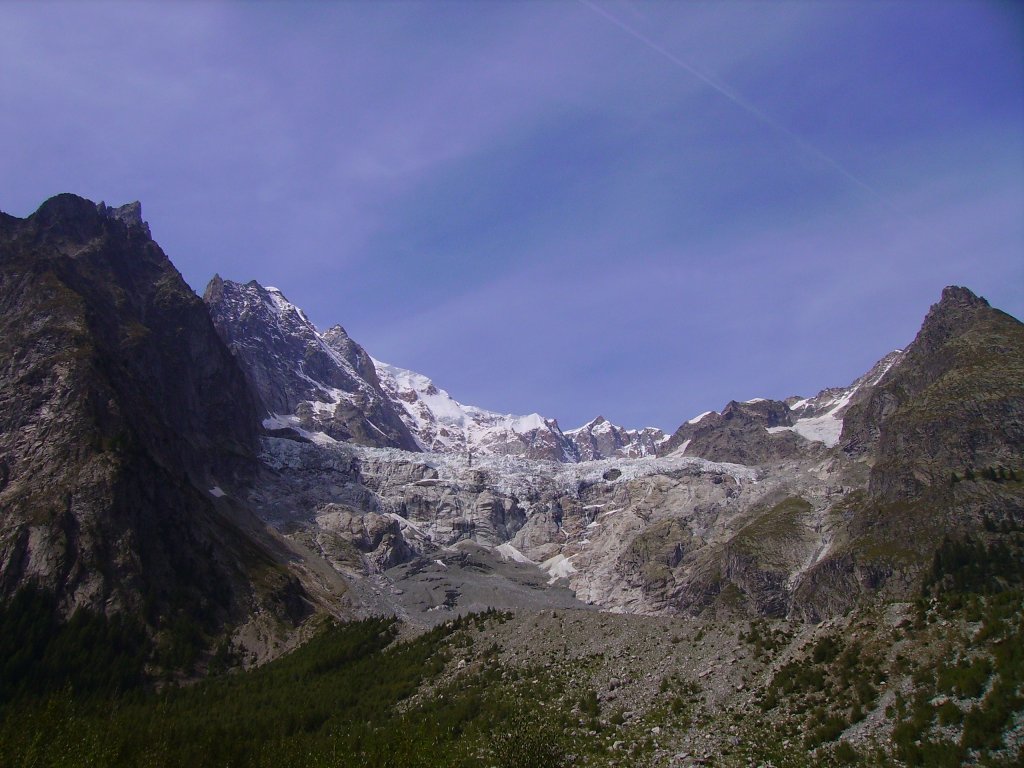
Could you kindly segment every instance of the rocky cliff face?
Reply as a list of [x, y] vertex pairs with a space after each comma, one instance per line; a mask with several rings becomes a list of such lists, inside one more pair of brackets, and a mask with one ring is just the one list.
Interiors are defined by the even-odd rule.
[[842, 437], [842, 449], [853, 455], [871, 454], [874, 459], [869, 490], [872, 498], [893, 500], [917, 498], [928, 489], [949, 487], [953, 473], [965, 474], [968, 469], [1017, 465], [1024, 454], [1024, 324], [997, 310], [965, 288], [949, 286], [929, 312], [914, 342], [908, 348], [899, 366], [871, 394], [850, 409]]
[[375, 360], [379, 379], [418, 444], [425, 451], [458, 454], [517, 456], [531, 459], [570, 462], [578, 460], [573, 443], [561, 430], [556, 420], [547, 419], [536, 413], [523, 416], [497, 413], [458, 402], [446, 391], [437, 387], [432, 380], [421, 374]]
[[1017, 479], [1024, 454], [1024, 325], [963, 288], [950, 287], [929, 312], [917, 336], [893, 370], [851, 406], [845, 417], [840, 452], [870, 468], [863, 488], [835, 508], [835, 514], [845, 521], [826, 558], [809, 571], [797, 598], [801, 612], [814, 618], [840, 607], [847, 610], [857, 597], [883, 590], [896, 596], [912, 593], [943, 540], [967, 538], [1006, 545], [997, 531], [1014, 530], [1024, 523], [1024, 489]]
[[179, 611], [213, 627], [229, 616], [246, 612], [251, 590], [249, 569], [253, 562], [272, 563], [273, 559], [245, 527], [259, 525], [223, 499], [223, 489], [251, 484], [256, 468], [258, 421], [256, 408], [242, 374], [217, 335], [203, 306], [149, 235], [138, 204], [111, 209], [69, 194], [49, 199], [28, 219], [0, 216], [0, 588], [6, 596], [30, 580], [54, 592], [67, 612], [80, 605], [99, 610], [137, 610], [151, 623]]
[[290, 303], [277, 288], [265, 288], [254, 281], [242, 285], [217, 277], [209, 284], [203, 296], [219, 335], [238, 358], [246, 377], [266, 411], [268, 428], [298, 427], [305, 431], [327, 434], [331, 439], [373, 446], [391, 446], [415, 451], [419, 448], [378, 381], [375, 368], [366, 353], [337, 325], [322, 336], [299, 308]]
[[611, 423], [601, 415], [579, 428], [565, 432], [565, 436], [575, 445], [575, 452], [580, 461], [587, 461], [618, 457], [633, 458], [656, 455], [659, 447], [667, 438], [662, 430], [650, 427], [639, 430], [627, 430]]

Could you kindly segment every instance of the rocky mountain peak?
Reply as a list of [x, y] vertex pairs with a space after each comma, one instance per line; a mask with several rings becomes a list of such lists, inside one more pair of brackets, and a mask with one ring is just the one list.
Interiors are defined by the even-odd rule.
[[974, 294], [970, 289], [962, 286], [948, 286], [943, 289], [940, 300], [938, 305], [947, 307], [951, 306], [968, 307], [986, 307], [990, 306], [987, 300]]
[[138, 206], [112, 210], [73, 194], [54, 196], [27, 218], [1, 217], [0, 262], [0, 455], [4, 468], [0, 502], [0, 583], [5, 593], [29, 578], [55, 593], [68, 613], [78, 606], [131, 606], [148, 593], [155, 607], [173, 604], [177, 594], [197, 605], [209, 600], [212, 615], [229, 609], [230, 586], [239, 574], [198, 554], [208, 544], [236, 541], [211, 498], [209, 488], [248, 482], [254, 469], [259, 427], [255, 404], [240, 370], [217, 335], [205, 308], [140, 222]]
[[142, 218], [142, 209], [140, 201], [134, 201], [118, 207], [108, 207], [102, 200], [97, 206], [97, 210], [101, 215], [113, 220], [119, 221], [129, 227], [136, 227], [142, 229], [150, 237], [150, 232], [148, 224]]
[[9, 226], [23, 231], [29, 228], [41, 234], [46, 233], [52, 237], [66, 237], [70, 239], [86, 241], [99, 237], [103, 231], [106, 218], [98, 209], [96, 204], [79, 196], [68, 193], [63, 193], [47, 199], [31, 216], [23, 220], [13, 217], [9, 218]]
[[8, 231], [17, 228], [24, 231], [26, 227], [37, 233], [53, 238], [65, 238], [71, 241], [87, 242], [104, 236], [114, 222], [125, 227], [133, 233], [141, 234], [146, 241], [151, 239], [150, 227], [141, 219], [141, 205], [138, 201], [117, 207], [108, 207], [104, 202], [96, 203], [74, 194], [62, 193], [46, 200], [32, 215], [25, 219], [4, 215], [0, 219]]
[[398, 409], [403, 420], [423, 450], [439, 453], [513, 456], [559, 462], [574, 462], [578, 459], [573, 443], [560, 429], [557, 421], [545, 418], [536, 413], [527, 415], [503, 414], [472, 406], [462, 404], [424, 375], [379, 361], [374, 361], [381, 385]]
[[99, 205], [72, 193], [61, 193], [50, 198], [43, 202], [35, 212], [26, 220], [45, 227], [58, 222], [67, 223], [73, 221], [93, 219], [100, 215]]
[[793, 423], [788, 406], [784, 402], [762, 398], [756, 398], [748, 401], [730, 401], [723, 409], [721, 413], [722, 419], [727, 422], [734, 420], [758, 424], [764, 427], [789, 426]]
[[963, 287], [946, 287], [939, 302], [931, 307], [917, 335], [895, 367], [872, 390], [869, 396], [850, 408], [842, 436], [843, 450], [856, 456], [872, 451], [877, 456], [869, 488], [875, 497], [912, 498], [925, 491], [947, 484], [952, 473], [974, 466], [1013, 465], [1024, 449], [1024, 325]]
[[667, 438], [662, 430], [650, 427], [638, 430], [628, 430], [607, 420], [602, 414], [582, 426], [565, 432], [565, 436], [572, 441], [580, 461], [588, 461], [619, 457], [632, 458], [656, 455], [659, 445]]
[[288, 428], [322, 435], [331, 440], [349, 441], [370, 446], [418, 450], [417, 444], [381, 386], [369, 355], [338, 326], [322, 336], [306, 315], [277, 288], [250, 281], [244, 285], [215, 276], [203, 295], [218, 332], [239, 360], [247, 379], [266, 410], [266, 428]]
[[683, 423], [659, 449], [660, 456], [674, 453], [707, 458], [718, 461], [758, 464], [795, 455], [805, 450], [815, 450], [791, 432], [794, 421], [793, 415], [785, 402], [760, 398], [747, 401], [731, 401], [719, 412], [703, 413]]
[[376, 389], [380, 388], [376, 368], [372, 359], [366, 351], [348, 335], [344, 328], [339, 324], [335, 324], [322, 334], [323, 339], [331, 349], [336, 352], [356, 370], [360, 377], [367, 381]]
[[865, 374], [846, 387], [828, 388], [809, 398], [790, 397], [783, 401], [760, 398], [743, 401], [730, 401], [720, 412], [703, 413], [682, 424], [660, 448], [660, 455], [672, 453], [695, 455], [720, 461], [759, 464], [801, 455], [815, 455], [823, 447], [831, 448], [839, 443], [846, 414], [853, 405], [868, 397], [875, 387], [900, 365], [905, 355], [902, 350], [895, 350], [881, 359]]
[[962, 333], [986, 311], [992, 311], [988, 302], [965, 287], [949, 286], [943, 290], [939, 303], [932, 305], [914, 342], [908, 350], [912, 356], [924, 353], [930, 354], [955, 336]]
[[280, 290], [251, 281], [243, 285], [214, 276], [203, 295], [219, 333], [238, 358], [251, 385], [266, 409], [266, 428], [296, 430], [313, 440], [329, 439], [378, 447], [393, 447], [442, 453], [513, 456], [567, 463], [600, 458], [652, 456], [666, 436], [660, 429], [624, 430], [600, 416], [572, 433], [563, 433], [556, 420], [536, 414], [520, 415], [499, 413], [460, 403], [425, 376], [372, 359], [338, 323], [320, 334], [301, 309], [290, 302]]

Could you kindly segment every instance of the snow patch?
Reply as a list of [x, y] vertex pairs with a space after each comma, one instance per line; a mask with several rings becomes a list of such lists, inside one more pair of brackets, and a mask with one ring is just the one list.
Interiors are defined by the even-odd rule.
[[706, 411], [692, 418], [687, 421], [688, 424], [697, 424], [702, 421], [706, 417], [712, 415], [715, 411]]
[[768, 432], [792, 431], [811, 441], [821, 442], [830, 447], [837, 445], [841, 436], [845, 411], [856, 394], [863, 388], [877, 385], [898, 362], [902, 361], [902, 350], [896, 350], [879, 362], [880, 367], [877, 373], [872, 370], [848, 388], [836, 390], [825, 390], [816, 397], [798, 400], [789, 406], [791, 413], [811, 409], [812, 414], [817, 409], [828, 409], [823, 413], [810, 417], [798, 419], [792, 427], [769, 427]]
[[540, 564], [541, 569], [547, 571], [550, 577], [547, 584], [553, 584], [561, 578], [568, 578], [573, 574], [577, 572], [571, 561], [572, 556], [568, 557], [562, 554], [558, 554]]
[[536, 565], [536, 562], [527, 557], [520, 551], [510, 543], [506, 542], [496, 547], [494, 551], [504, 560], [509, 560], [520, 563]]
[[534, 413], [529, 415], [515, 418], [512, 422], [511, 427], [513, 431], [522, 434], [526, 434], [535, 430], [543, 430], [548, 426], [543, 418], [538, 414]]
[[385, 516], [397, 522], [404, 535], [406, 530], [411, 530], [420, 537], [424, 537], [429, 539], [429, 535], [425, 534], [421, 527], [415, 523], [395, 513], [387, 512]]
[[672, 456], [682, 456], [691, 442], [689, 438], [684, 441], [675, 449], [668, 455]]
[[216, 485], [209, 489], [209, 493], [213, 496], [219, 498], [223, 497], [227, 494], [218, 486]]
[[828, 447], [833, 447], [838, 444], [842, 432], [843, 420], [829, 413], [819, 417], [798, 420], [792, 430], [806, 439], [823, 443]]

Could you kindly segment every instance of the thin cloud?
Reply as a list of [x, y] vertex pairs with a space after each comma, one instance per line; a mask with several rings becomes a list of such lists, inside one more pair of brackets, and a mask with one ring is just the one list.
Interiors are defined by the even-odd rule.
[[581, 4], [631, 36], [676, 66], [682, 69], [708, 86], [754, 118], [786, 136], [804, 151], [827, 165], [845, 179], [892, 211], [897, 212], [896, 207], [882, 194], [868, 183], [851, 172], [836, 160], [785, 126], [761, 109], [751, 103], [723, 82], [703, 72], [609, 12], [588, 0], [576, 0]]

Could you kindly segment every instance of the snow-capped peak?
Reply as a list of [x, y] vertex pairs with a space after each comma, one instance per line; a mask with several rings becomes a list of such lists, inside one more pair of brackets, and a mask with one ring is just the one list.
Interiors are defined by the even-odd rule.
[[706, 417], [712, 415], [715, 411], [705, 411], [692, 418], [687, 421], [688, 424], [697, 424], [702, 421]]
[[547, 419], [536, 413], [525, 415], [504, 414], [462, 404], [424, 375], [373, 359], [381, 386], [401, 409], [399, 414], [423, 450], [443, 453], [460, 452], [521, 456], [571, 462], [577, 459], [573, 446], [553, 419]]
[[264, 287], [255, 281], [240, 285], [217, 277], [208, 287], [204, 297], [218, 333], [240, 360], [245, 375], [266, 409], [268, 428], [298, 428], [310, 434], [322, 433], [333, 439], [375, 446], [395, 446], [414, 450], [416, 445], [387, 396], [381, 391], [367, 354], [338, 328], [321, 335], [302, 310], [290, 302], [278, 288]]
[[658, 428], [628, 429], [615, 425], [601, 415], [582, 426], [565, 432], [566, 436], [571, 439], [576, 446], [580, 460], [592, 460], [615, 457], [639, 457], [656, 455], [658, 445], [666, 439], [664, 432]]

